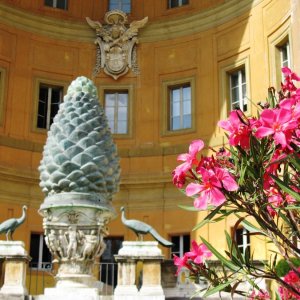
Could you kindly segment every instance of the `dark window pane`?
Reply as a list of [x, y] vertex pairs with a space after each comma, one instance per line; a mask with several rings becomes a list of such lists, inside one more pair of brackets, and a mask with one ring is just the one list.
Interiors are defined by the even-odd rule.
[[57, 6], [56, 6], [57, 8], [67, 10], [68, 6], [67, 8], [68, 4], [67, 6], [68, 3], [67, 0], [57, 0]]
[[39, 262], [39, 252], [40, 238], [40, 234], [31, 234], [30, 245], [30, 253], [31, 259], [32, 257], [31, 263], [35, 264]]
[[52, 7], [53, 7], [53, 0], [45, 0], [44, 4], [47, 6]]
[[189, 4], [189, 0], [168, 0], [168, 8], [173, 8], [178, 7]]
[[104, 240], [106, 244], [106, 248], [104, 252], [101, 257], [101, 261], [104, 262], [114, 262], [114, 256], [116, 253], [117, 255], [119, 250], [122, 246], [122, 243], [124, 239], [123, 237], [113, 237], [109, 238], [105, 238]]
[[44, 101], [42, 102], [47, 102], [48, 96], [48, 87], [44, 86], [41, 85], [39, 89], [39, 100]]
[[239, 100], [240, 95], [239, 94], [239, 89], [240, 88], [236, 87], [232, 89], [232, 103], [233, 103], [238, 100]]
[[47, 106], [45, 102], [41, 101], [39, 101], [38, 110], [38, 115], [44, 117], [45, 117], [46, 113]]
[[47, 120], [48, 99], [48, 87], [42, 86], [40, 86], [39, 91], [39, 97], [38, 110], [37, 127], [40, 128], [46, 128]]
[[172, 236], [171, 239], [171, 243], [172, 241], [173, 245], [171, 249], [171, 252], [179, 252], [180, 250], [180, 236]]
[[52, 257], [50, 252], [45, 242], [44, 236], [43, 238], [42, 236], [43, 240], [43, 248], [42, 259], [42, 263], [50, 263], [52, 261]]
[[185, 252], [189, 252], [190, 250], [190, 235], [184, 235], [183, 238], [183, 250], [184, 254]]
[[238, 72], [231, 74], [231, 85], [232, 89], [233, 87], [237, 87], [239, 83], [238, 80]]
[[169, 8], [171, 8], [178, 7], [179, 3], [179, 0], [169, 0]]
[[46, 129], [46, 119], [44, 117], [38, 116], [37, 123], [37, 128]]
[[238, 228], [240, 229], [236, 229], [235, 235], [235, 239], [237, 243], [238, 247], [239, 246], [243, 245], [243, 228]]

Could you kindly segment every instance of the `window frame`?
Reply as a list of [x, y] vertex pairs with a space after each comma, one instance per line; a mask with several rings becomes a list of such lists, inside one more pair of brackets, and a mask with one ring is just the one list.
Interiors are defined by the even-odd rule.
[[[182, 233], [178, 234], [171, 234], [170, 237], [171, 241], [173, 237], [179, 237], [179, 251], [172, 251], [172, 246], [170, 249], [170, 258], [173, 259], [173, 254], [179, 256], [177, 257], [181, 257], [185, 254], [183, 253], [190, 251], [191, 245], [191, 237], [190, 233]], [[187, 236], [189, 237], [189, 245], [188, 249], [184, 249], [184, 237]]]
[[[230, 111], [234, 110], [234, 104], [239, 104], [239, 107], [242, 112], [247, 113], [249, 104], [248, 106], [247, 92], [247, 88], [246, 72], [245, 67], [242, 66], [242, 67], [228, 73], [229, 79], [229, 94], [230, 92], [229, 100], [230, 98], [229, 109]], [[234, 88], [238, 88], [238, 93], [239, 97], [238, 97], [237, 101], [233, 102], [233, 90]], [[232, 81], [232, 76], [237, 73], [238, 79], [238, 84], [234, 87]], [[243, 85], [245, 85], [246, 87], [246, 96], [243, 96]], [[243, 106], [246, 104], [247, 108], [244, 112]], [[242, 72], [244, 71], [245, 82], [244, 80], [243, 82], [243, 76]], [[245, 102], [245, 98], [246, 99], [246, 103]]]
[[[166, 80], [162, 81], [162, 104], [161, 117], [162, 123], [161, 128], [162, 126], [162, 133], [161, 131], [162, 136], [168, 136], [181, 134], [185, 134], [195, 132], [196, 125], [195, 110], [195, 92], [196, 94], [195, 88], [196, 84], [195, 83], [195, 77], [185, 77], [187, 78], [171, 80]], [[191, 128], [183, 128], [172, 130], [170, 125], [171, 123], [170, 90], [175, 87], [182, 87], [189, 84], [191, 91]]]
[[245, 69], [246, 90], [247, 106], [247, 111], [244, 112], [246, 116], [250, 116], [252, 112], [251, 103], [251, 94], [250, 65], [250, 60], [248, 54], [244, 57], [239, 59], [233, 57], [233, 61], [231, 63], [227, 61], [221, 63], [219, 67], [219, 95], [220, 119], [227, 119], [229, 114], [231, 110], [230, 85], [230, 74], [243, 68]]
[[64, 4], [64, 8], [57, 7], [57, 2], [60, 0], [52, 0], [53, 5], [52, 6], [48, 5], [46, 5], [46, 0], [44, 0], [44, 6], [56, 9], [59, 9], [64, 11], [68, 11], [68, 7], [69, 5], [68, 0], [63, 0], [65, 5]]
[[[36, 267], [30, 265], [30, 269], [35, 270], [44, 271], [48, 271], [52, 269], [52, 255], [46, 244], [45, 240], [44, 239], [44, 233], [38, 232], [30, 232], [30, 247], [29, 252], [31, 256], [31, 243], [32, 235], [39, 235], [39, 251], [37, 265]], [[49, 262], [44, 262], [42, 261], [43, 257], [43, 250], [45, 246], [47, 250], [50, 253], [51, 257], [51, 261]], [[48, 267], [46, 266], [50, 266], [50, 268]], [[45, 266], [43, 265], [44, 263], [45, 265]]]
[[269, 60], [270, 64], [269, 73], [270, 82], [269, 83], [270, 86], [274, 86], [277, 90], [281, 89], [281, 83], [283, 79], [281, 68], [281, 60], [280, 47], [287, 42], [289, 43], [289, 47], [290, 53], [289, 51], [290, 61], [290, 68], [293, 69], [293, 40], [290, 25], [290, 18], [279, 28], [268, 36]]
[[167, 9], [171, 9], [184, 7], [190, 5], [190, 0], [186, 0], [189, 2], [185, 4], [182, 4], [182, 1], [184, 0], [178, 0], [178, 4], [179, 3], [177, 6], [173, 6], [172, 8], [171, 3], [172, 0], [167, 0]]
[[[237, 246], [241, 252], [241, 253], [245, 255], [245, 250], [246, 252], [247, 247], [249, 247], [249, 251], [251, 251], [251, 242], [250, 233], [246, 228], [242, 227], [238, 227], [233, 233], [233, 238], [234, 240], [237, 244]], [[238, 244], [237, 239], [237, 230], [242, 230], [242, 244]], [[249, 238], [249, 243], [248, 241]]]
[[128, 96], [127, 115], [127, 133], [121, 134], [123, 133], [112, 133], [115, 138], [123, 139], [127, 139], [132, 137], [133, 133], [133, 114], [134, 90], [134, 86], [132, 85], [101, 85], [98, 90], [99, 90], [99, 95], [100, 103], [102, 106], [105, 113], [105, 95], [107, 91], [111, 92], [126, 91], [128, 92]]
[[285, 78], [281, 70], [284, 66], [283, 63], [283, 55], [282, 51], [284, 46], [286, 45], [287, 47], [287, 54], [288, 58], [287, 60], [288, 64], [287, 67], [291, 69], [292, 67], [292, 62], [291, 47], [290, 42], [289, 35], [287, 35], [277, 43], [275, 47], [275, 56], [276, 76], [276, 80], [277, 88], [281, 87], [280, 86], [280, 83], [284, 81]]
[[118, 6], [120, 6], [121, 4], [122, 9], [118, 8], [114, 8], [112, 9], [110, 8], [111, 4], [111, 0], [108, 0], [108, 11], [114, 10], [117, 9], [122, 11], [127, 14], [131, 14], [132, 12], [132, 1], [130, 0], [129, 1], [130, 8], [128, 12], [123, 10], [123, 0], [117, 0], [118, 2]]
[[[111, 129], [111, 133], [115, 135], [127, 135], [129, 130], [128, 125], [129, 111], [128, 106], [129, 108], [129, 94], [128, 90], [105, 90], [104, 93], [104, 101], [103, 106], [105, 113], [107, 108], [106, 103], [106, 96], [109, 95], [114, 95], [114, 99], [113, 114], [114, 115], [113, 120], [113, 128], [109, 128]], [[118, 105], [120, 96], [120, 94], [126, 94], [127, 96], [127, 103], [126, 110], [127, 115], [126, 120], [126, 132], [124, 133], [118, 132], [118, 128], [119, 118], [118, 110], [120, 106]], [[106, 114], [107, 120], [108, 118]]]
[[49, 86], [58, 87], [58, 86], [63, 88], [62, 93], [62, 102], [67, 91], [68, 83], [64, 81], [60, 81], [43, 78], [35, 78], [34, 81], [34, 105], [32, 123], [32, 131], [34, 132], [41, 133], [45, 133], [50, 129], [44, 128], [40, 128], [37, 126], [38, 116], [39, 98], [40, 86], [43, 85]]

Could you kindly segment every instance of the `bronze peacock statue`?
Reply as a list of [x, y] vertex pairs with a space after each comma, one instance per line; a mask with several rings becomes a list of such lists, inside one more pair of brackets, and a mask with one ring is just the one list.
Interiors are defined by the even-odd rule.
[[121, 218], [123, 224], [130, 229], [135, 232], [139, 240], [142, 240], [143, 235], [148, 234], [148, 233], [152, 235], [154, 239], [158, 241], [162, 246], [168, 247], [172, 247], [173, 243], [170, 242], [161, 237], [157, 231], [150, 225], [138, 220], [133, 220], [135, 219], [130, 220], [126, 219], [125, 214], [125, 209], [126, 208], [122, 207], [120, 209], [122, 213]]
[[12, 218], [7, 220], [0, 224], [0, 234], [5, 233], [6, 233], [7, 242], [8, 241], [10, 236], [10, 240], [12, 240], [14, 231], [15, 231], [17, 227], [18, 227], [25, 221], [26, 215], [27, 206], [24, 205], [22, 208], [22, 216], [19, 218]]

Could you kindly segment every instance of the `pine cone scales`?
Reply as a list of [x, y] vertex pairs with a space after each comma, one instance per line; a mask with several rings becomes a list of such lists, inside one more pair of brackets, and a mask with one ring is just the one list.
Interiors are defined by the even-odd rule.
[[90, 80], [84, 77], [78, 77], [70, 86], [62, 104], [60, 104], [60, 108], [48, 133], [47, 141], [44, 148], [43, 157], [39, 168], [40, 174], [40, 185], [44, 193], [48, 196], [55, 194], [67, 192], [72, 192], [96, 194], [99, 199], [111, 200], [113, 193], [117, 192], [120, 178], [119, 158], [108, 127], [106, 117], [103, 110], [100, 106], [97, 96], [96, 88]]

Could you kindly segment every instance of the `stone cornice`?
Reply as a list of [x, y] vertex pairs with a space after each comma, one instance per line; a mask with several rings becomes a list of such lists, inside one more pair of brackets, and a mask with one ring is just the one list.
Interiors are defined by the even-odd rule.
[[[167, 184], [171, 183], [171, 177], [170, 173], [161, 174], [148, 174], [124, 175], [121, 181], [121, 185], [125, 188], [131, 186], [139, 187], [156, 184], [159, 185]], [[32, 185], [39, 185], [39, 172], [34, 170], [30, 171], [22, 170], [8, 167], [0, 166], [0, 180], [13, 182]]]
[[[118, 153], [120, 157], [135, 157], [158, 156], [176, 155], [187, 151], [188, 147], [188, 143], [184, 144], [173, 145], [165, 146], [159, 146], [148, 148], [119, 148]], [[37, 152], [42, 153], [44, 146], [43, 144], [27, 140], [23, 140], [4, 136], [0, 136], [1, 137], [0, 141], [0, 145], [11, 148], [33, 152]], [[225, 141], [224, 136], [216, 137], [212, 139], [204, 139], [205, 145], [212, 147], [216, 147], [224, 145]]]
[[[248, 12], [252, 8], [264, 0], [229, 0], [223, 4], [211, 9], [187, 15], [183, 17], [174, 18], [155, 22], [150, 22], [145, 29], [141, 30], [139, 37], [140, 42], [151, 42], [172, 39], [178, 37], [194, 34], [214, 27], [222, 24], [236, 17]], [[94, 32], [88, 25], [85, 20], [78, 22], [42, 16], [0, 3], [0, 22], [9, 26], [22, 30], [57, 39], [78, 42], [90, 42], [95, 39]]]

